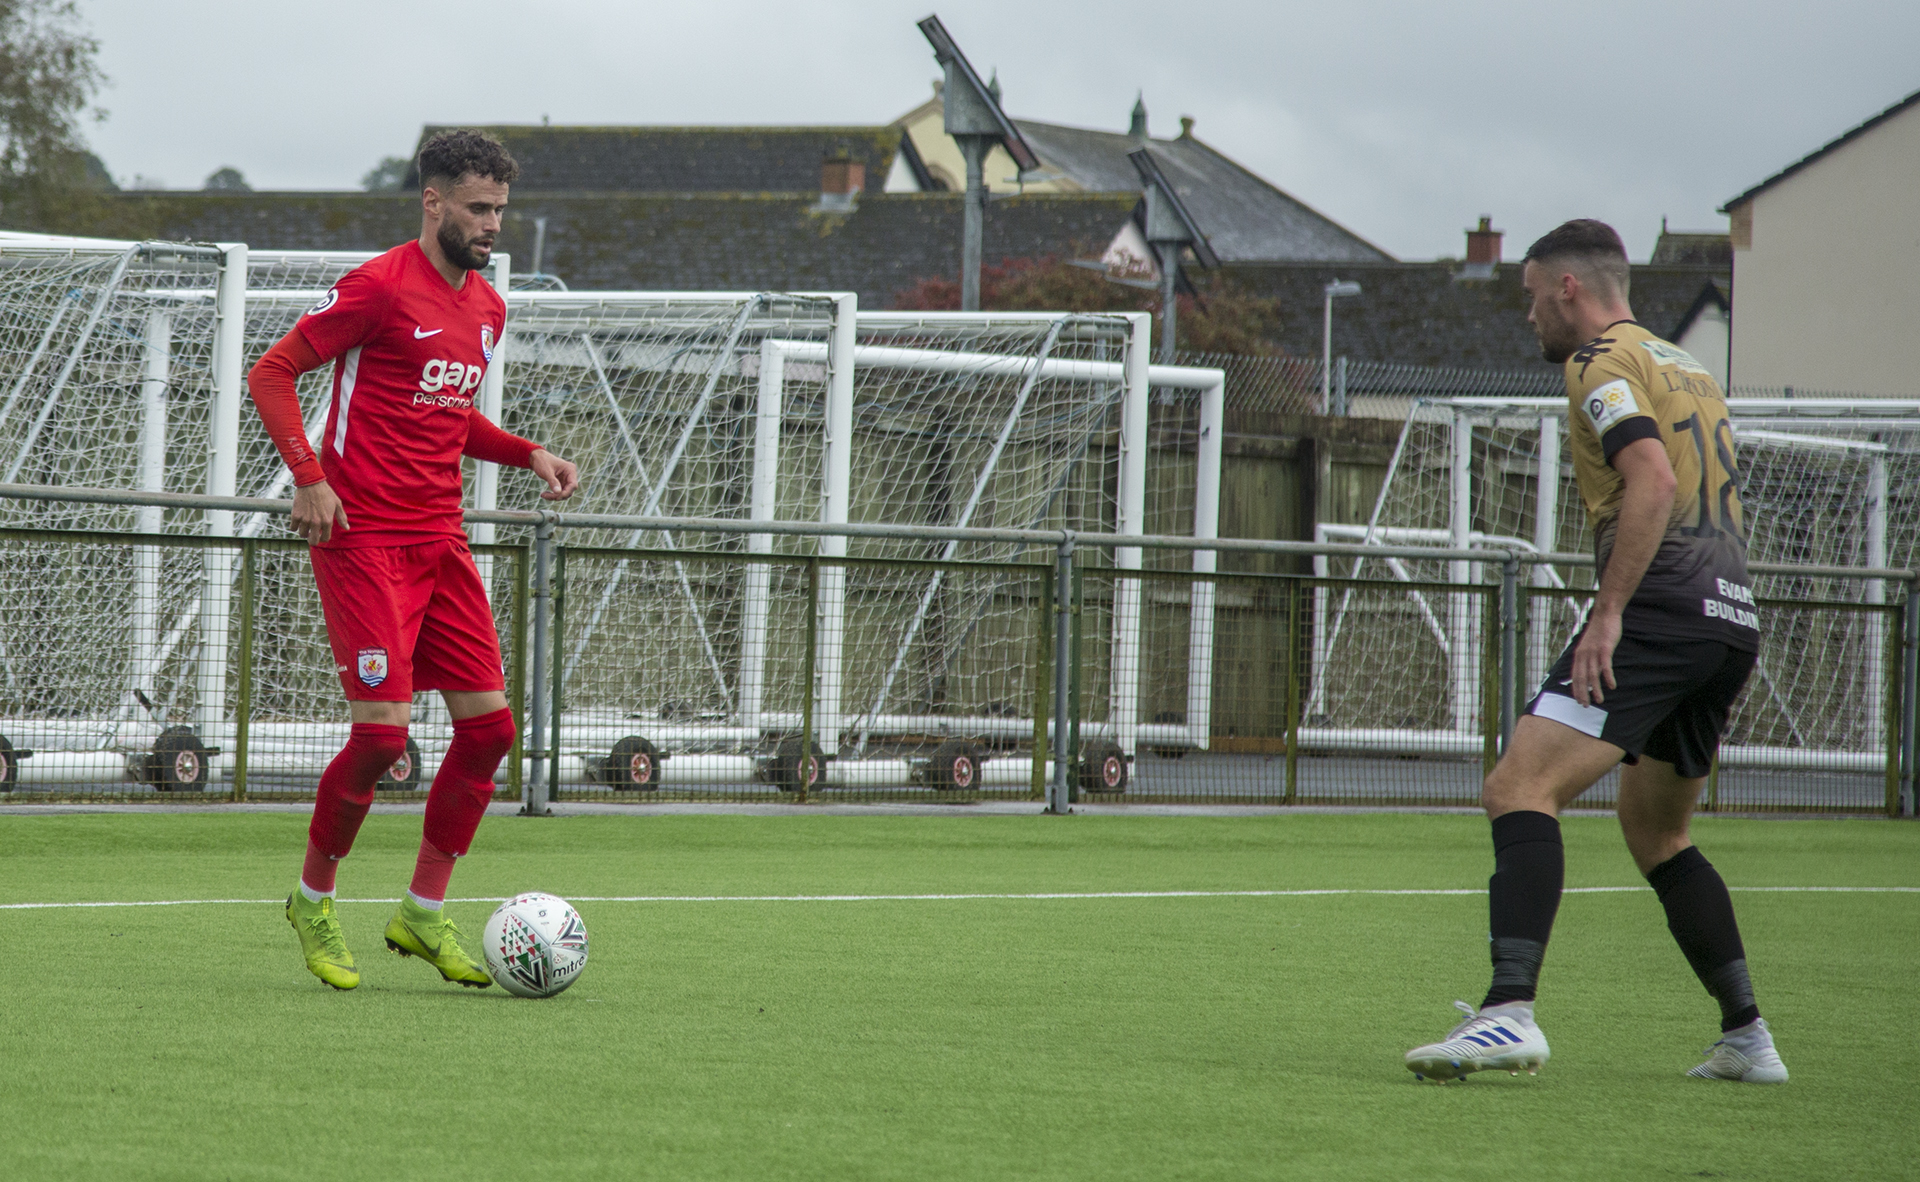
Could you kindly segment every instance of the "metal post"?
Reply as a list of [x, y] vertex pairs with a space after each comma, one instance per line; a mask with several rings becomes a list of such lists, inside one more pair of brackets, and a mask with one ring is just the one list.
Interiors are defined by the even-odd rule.
[[[1081, 723], [1083, 711], [1082, 691], [1083, 629], [1085, 615], [1084, 568], [1075, 567], [1071, 576], [1068, 658], [1068, 726], [1066, 745], [1066, 756], [1070, 763], [1077, 764], [1082, 758]], [[1077, 776], [1070, 776], [1066, 783], [1065, 804], [1070, 805], [1078, 800]]]
[[[1533, 542], [1537, 552], [1546, 553], [1557, 550], [1560, 482], [1560, 444], [1559, 417], [1544, 414], [1539, 421], [1536, 467], [1536, 504]], [[1552, 650], [1552, 612], [1556, 599], [1544, 596], [1530, 597], [1527, 651], [1526, 684], [1537, 685], [1544, 679], [1548, 667], [1556, 655]], [[1544, 564], [1534, 564], [1531, 569], [1531, 585], [1536, 588], [1553, 587], [1552, 569]]]
[[[1450, 606], [1448, 616], [1450, 695], [1450, 728], [1466, 734], [1473, 730], [1478, 681], [1477, 659], [1479, 652], [1474, 633], [1477, 619], [1472, 596], [1464, 591], [1448, 595]], [[1473, 429], [1471, 420], [1459, 409], [1452, 410], [1450, 502], [1449, 517], [1451, 547], [1461, 550], [1470, 549], [1472, 532], [1471, 474]], [[1475, 564], [1462, 560], [1449, 560], [1448, 582], [1461, 585], [1478, 582]]]
[[[1210, 747], [1217, 592], [1215, 582], [1194, 580], [1189, 596], [1188, 686], [1185, 719], [1189, 742], [1200, 751]], [[1196, 458], [1195, 503], [1193, 531], [1195, 538], [1216, 538], [1219, 534], [1219, 507], [1223, 458], [1225, 381], [1201, 390]], [[1217, 551], [1195, 550], [1192, 557], [1192, 570], [1202, 574], [1213, 574], [1219, 565]]]
[[[240, 405], [242, 401], [248, 247], [225, 244], [217, 283], [212, 364], [214, 393], [208, 436], [208, 462], [205, 491], [209, 496], [232, 497], [237, 487]], [[229, 746], [220, 736], [225, 723], [229, 616], [231, 603], [233, 553], [229, 550], [209, 547], [203, 551], [198, 674], [198, 733], [208, 745]], [[230, 510], [206, 510], [206, 534], [216, 537], [234, 536], [234, 513]], [[217, 760], [209, 770], [209, 781], [221, 762]]]
[[1515, 556], [1509, 555], [1503, 564], [1500, 592], [1500, 640], [1498, 676], [1500, 749], [1503, 754], [1510, 744], [1515, 723], [1517, 668], [1519, 658], [1518, 629], [1519, 566]]
[[1073, 569], [1074, 533], [1066, 530], [1057, 550], [1055, 572], [1051, 582], [1055, 597], [1055, 625], [1053, 630], [1054, 776], [1047, 811], [1056, 814], [1069, 813], [1069, 688], [1071, 679], [1069, 665], [1070, 605], [1069, 601]]
[[524, 763], [526, 748], [526, 737], [528, 674], [527, 616], [529, 592], [529, 578], [527, 548], [519, 547], [513, 553], [513, 598], [510, 612], [512, 636], [511, 645], [512, 674], [510, 703], [515, 723], [514, 740], [508, 758], [508, 787], [513, 796], [523, 798], [526, 782]]
[[[548, 798], [553, 799], [559, 789], [561, 718], [568, 672], [566, 662], [552, 661], [552, 685], [549, 709], [550, 724], [546, 745], [548, 752]], [[554, 548], [551, 594], [550, 651], [556, 653], [564, 651], [566, 576], [566, 548], [557, 544]]]
[[796, 770], [796, 802], [805, 804], [814, 777], [815, 757], [815, 699], [820, 690], [816, 680], [817, 637], [820, 603], [820, 560], [816, 554], [807, 559], [808, 590], [801, 685], [803, 689], [800, 761]]
[[1163, 322], [1159, 358], [1161, 364], [1170, 365], [1175, 363], [1177, 340], [1176, 312], [1177, 308], [1176, 286], [1180, 259], [1181, 244], [1177, 242], [1155, 243], [1159, 257], [1161, 276], [1161, 294]]
[[551, 816], [547, 760], [548, 753], [545, 733], [547, 702], [546, 668], [549, 656], [548, 613], [550, 593], [550, 560], [555, 528], [552, 514], [544, 514], [535, 530], [532, 590], [530, 595], [533, 641], [529, 664], [531, 699], [529, 713], [531, 774], [526, 783], [521, 816]]
[[251, 699], [255, 629], [254, 596], [256, 557], [255, 542], [245, 538], [241, 543], [239, 646], [237, 675], [234, 763], [231, 798], [237, 802], [246, 800], [249, 754]]
[[1892, 818], [1901, 816], [1905, 810], [1902, 778], [1900, 709], [1901, 687], [1890, 674], [1899, 660], [1904, 639], [1902, 626], [1905, 621], [1893, 612], [1883, 610], [1872, 614], [1868, 619], [1878, 621], [1884, 629], [1878, 665], [1880, 674], [1879, 701], [1886, 759], [1885, 806], [1887, 815]]
[[1349, 359], [1348, 355], [1341, 355], [1336, 361], [1334, 373], [1333, 406], [1331, 412], [1334, 416], [1345, 417], [1349, 415], [1348, 389]]
[[1480, 609], [1477, 615], [1481, 625], [1481, 645], [1477, 665], [1484, 772], [1490, 775], [1498, 761], [1501, 745], [1500, 719], [1505, 712], [1494, 699], [1500, 694], [1500, 675], [1497, 667], [1502, 664], [1501, 603], [1494, 588], [1482, 584], [1479, 591]]
[[[1137, 575], [1143, 564], [1143, 549], [1134, 545], [1113, 549], [1112, 634], [1108, 714], [1114, 740], [1128, 759], [1136, 754], [1140, 694], [1144, 590]], [[1150, 320], [1143, 314], [1130, 314], [1131, 323], [1124, 365], [1127, 384], [1122, 403], [1119, 436], [1119, 495], [1117, 509], [1118, 533], [1144, 534], [1150, 412], [1149, 361]]]
[[[145, 368], [142, 386], [143, 421], [140, 438], [139, 487], [144, 491], [165, 491], [172, 315], [157, 309], [148, 314], [144, 346]], [[124, 704], [127, 716], [138, 716], [137, 691], [155, 694], [158, 669], [161, 552], [156, 547], [134, 547], [132, 646], [130, 680]], [[155, 505], [135, 510], [136, 532], [148, 534], [162, 533], [165, 511]]]
[[[750, 495], [750, 518], [771, 521], [778, 513], [779, 452], [785, 357], [777, 341], [768, 338], [761, 343]], [[745, 728], [761, 728], [765, 700], [772, 566], [758, 561], [747, 566], [743, 582], [739, 670], [737, 677], [738, 725]], [[748, 534], [747, 549], [751, 555], [772, 555], [773, 534]]]
[[986, 198], [983, 171], [984, 159], [993, 141], [989, 136], [964, 134], [954, 136], [965, 158], [966, 182], [963, 228], [963, 251], [961, 273], [961, 311], [978, 311], [980, 307], [980, 276], [985, 202]]
[[1285, 793], [1283, 803], [1291, 805], [1297, 800], [1300, 703], [1300, 635], [1301, 597], [1299, 580], [1289, 580], [1288, 585], [1288, 634], [1287, 649]]
[[1331, 341], [1332, 313], [1334, 294], [1330, 284], [1323, 297], [1323, 329], [1322, 392], [1321, 413], [1329, 413], [1331, 401], [1331, 378], [1332, 364]]
[[1051, 661], [1053, 636], [1051, 626], [1055, 581], [1055, 568], [1048, 566], [1041, 569], [1041, 590], [1036, 633], [1033, 755], [1031, 777], [1031, 789], [1033, 800], [1045, 800], [1047, 784], [1049, 714], [1048, 707], [1052, 692]]
[[1905, 611], [1899, 622], [1904, 650], [1903, 670], [1899, 705], [1901, 717], [1902, 752], [1901, 763], [1903, 781], [1902, 806], [1903, 814], [1910, 817], [1920, 814], [1920, 802], [1916, 802], [1916, 706], [1920, 704], [1920, 627], [1920, 586], [1909, 582]]

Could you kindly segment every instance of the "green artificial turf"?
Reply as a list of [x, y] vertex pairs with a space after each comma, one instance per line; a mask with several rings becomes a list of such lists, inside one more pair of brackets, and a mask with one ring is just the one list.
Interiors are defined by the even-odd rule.
[[[0, 1174], [8, 1178], [918, 1179], [1881, 1178], [1915, 1176], [1913, 982], [1920, 955], [1920, 898], [1910, 894], [1736, 893], [1757, 990], [1794, 1078], [1779, 1088], [1684, 1079], [1717, 1031], [1717, 1013], [1670, 940], [1651, 891], [1569, 895], [1561, 909], [1538, 1012], [1555, 1056], [1538, 1078], [1483, 1075], [1453, 1086], [1415, 1084], [1400, 1055], [1453, 1025], [1452, 998], [1477, 999], [1487, 980], [1483, 895], [578, 903], [592, 936], [592, 960], [573, 990], [545, 1003], [456, 988], [381, 948], [389, 899], [406, 884], [419, 818], [374, 816], [339, 876], [346, 933], [366, 976], [357, 992], [336, 994], [307, 975], [277, 904], [0, 911], [8, 976], [0, 1013]], [[1484, 820], [1457, 816], [1070, 817], [652, 816], [490, 820], [454, 881], [455, 895], [497, 898], [528, 888], [580, 896], [1483, 888], [1491, 863]], [[306, 818], [294, 814], [0, 816], [0, 903], [283, 897], [297, 869]], [[1900, 822], [1707, 820], [1695, 835], [1734, 886], [1920, 886], [1920, 828]], [[1569, 886], [1640, 885], [1610, 820], [1568, 819]], [[472, 933], [491, 905], [454, 903], [454, 914]]]

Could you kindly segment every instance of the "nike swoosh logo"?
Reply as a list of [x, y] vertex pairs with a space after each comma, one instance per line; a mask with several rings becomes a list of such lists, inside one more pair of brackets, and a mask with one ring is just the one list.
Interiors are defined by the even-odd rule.
[[439, 329], [428, 331], [423, 331], [420, 327], [416, 327], [414, 334], [414, 339], [424, 339], [438, 334], [444, 330]]
[[1571, 679], [1563, 679], [1558, 682], [1564, 686], [1569, 686], [1572, 684]]

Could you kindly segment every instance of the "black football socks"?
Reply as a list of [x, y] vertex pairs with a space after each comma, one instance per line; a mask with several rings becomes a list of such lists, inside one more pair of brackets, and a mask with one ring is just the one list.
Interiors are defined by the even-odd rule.
[[1489, 881], [1489, 926], [1493, 967], [1491, 986], [1480, 1008], [1534, 999], [1544, 955], [1563, 890], [1565, 859], [1558, 819], [1533, 810], [1506, 813], [1491, 821], [1497, 868]]
[[1722, 1032], [1747, 1025], [1760, 1016], [1754, 997], [1730, 896], [1721, 876], [1695, 846], [1690, 846], [1646, 874], [1666, 912], [1669, 928], [1699, 979], [1722, 1008]]

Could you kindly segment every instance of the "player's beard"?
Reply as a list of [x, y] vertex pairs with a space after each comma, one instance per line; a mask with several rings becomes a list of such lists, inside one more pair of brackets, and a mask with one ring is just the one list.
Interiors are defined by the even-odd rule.
[[463, 237], [450, 219], [443, 220], [435, 235], [448, 261], [465, 271], [478, 271], [486, 266], [487, 260], [475, 252], [472, 245], [480, 236], [476, 235], [472, 238]]
[[1544, 359], [1549, 363], [1557, 365], [1564, 364], [1579, 347], [1582, 342], [1571, 323], [1558, 317], [1554, 312], [1537, 309], [1535, 313], [1535, 329]]

